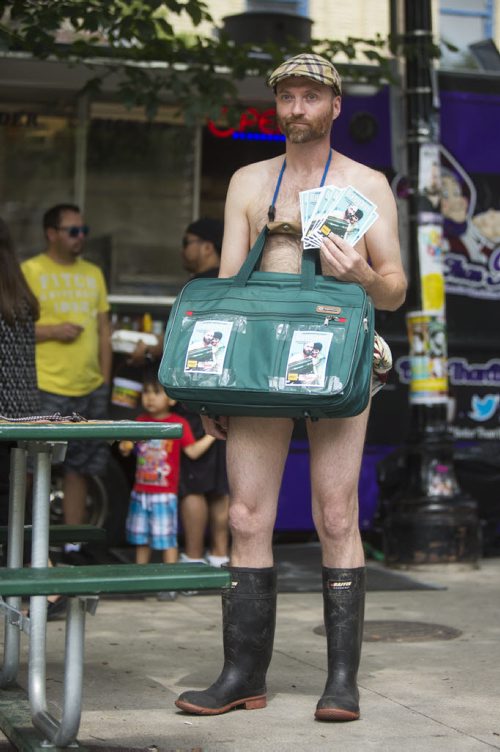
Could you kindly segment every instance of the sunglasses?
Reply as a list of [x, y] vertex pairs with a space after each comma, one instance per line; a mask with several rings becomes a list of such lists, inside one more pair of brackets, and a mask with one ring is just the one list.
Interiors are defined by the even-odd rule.
[[89, 228], [86, 224], [82, 226], [60, 226], [55, 229], [66, 231], [70, 238], [76, 238], [80, 235], [87, 236], [89, 233]]

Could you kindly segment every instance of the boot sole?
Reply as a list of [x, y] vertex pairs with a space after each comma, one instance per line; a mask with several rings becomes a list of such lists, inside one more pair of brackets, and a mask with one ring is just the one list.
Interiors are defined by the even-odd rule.
[[237, 700], [219, 708], [209, 708], [195, 705], [186, 701], [178, 700], [175, 701], [175, 705], [180, 709], [190, 714], [203, 715], [216, 715], [225, 713], [237, 707], [242, 707], [246, 710], [260, 709], [266, 707], [267, 703], [266, 696], [261, 695]]
[[324, 708], [316, 710], [315, 715], [315, 719], [320, 721], [341, 722], [346, 722], [358, 720], [360, 716], [359, 712], [350, 711], [339, 708]]

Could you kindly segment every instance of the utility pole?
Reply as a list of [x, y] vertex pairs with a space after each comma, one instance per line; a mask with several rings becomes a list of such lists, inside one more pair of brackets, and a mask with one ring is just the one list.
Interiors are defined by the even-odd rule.
[[383, 539], [385, 562], [388, 566], [413, 566], [423, 564], [463, 562], [475, 565], [480, 555], [480, 537], [476, 503], [460, 490], [453, 467], [453, 445], [447, 417], [448, 402], [447, 349], [444, 282], [441, 253], [442, 219], [440, 212], [439, 99], [433, 51], [431, 0], [392, 0], [391, 5], [391, 27], [403, 30], [404, 50], [404, 75], [406, 122], [406, 143], [409, 189], [409, 281], [407, 321], [411, 363], [410, 406], [410, 432], [405, 446], [382, 463], [380, 475], [381, 485], [392, 475], [392, 490], [385, 502]]

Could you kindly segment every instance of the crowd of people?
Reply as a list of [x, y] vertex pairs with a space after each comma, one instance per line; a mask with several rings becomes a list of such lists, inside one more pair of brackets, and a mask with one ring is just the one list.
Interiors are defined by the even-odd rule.
[[[49, 208], [43, 216], [45, 250], [19, 264], [7, 224], [0, 218], [0, 256], [3, 272], [0, 278], [0, 415], [6, 418], [79, 414], [89, 420], [110, 418], [110, 389], [113, 367], [107, 286], [100, 268], [82, 257], [88, 228], [78, 206], [66, 202]], [[186, 544], [179, 557], [185, 562], [207, 561], [218, 567], [229, 562], [228, 499], [224, 443], [206, 434], [199, 418], [177, 405], [165, 393], [156, 376], [162, 345], [148, 349], [141, 340], [130, 358], [142, 383], [142, 412], [136, 420], [180, 422], [183, 426], [182, 439], [121, 443], [119, 449], [124, 456], [135, 454], [136, 470], [126, 524], [126, 539], [135, 549], [135, 563], [147, 563], [155, 550], [166, 564], [178, 561], [178, 516], [181, 520]], [[62, 465], [63, 521], [74, 526], [87, 522], [88, 478], [105, 474], [110, 449], [105, 442], [71, 440]], [[193, 276], [217, 276], [224, 224], [217, 219], [201, 219], [189, 225], [182, 242], [182, 256], [185, 269]], [[0, 513], [3, 525], [7, 523], [10, 446], [2, 442], [0, 446]], [[47, 618], [54, 618], [65, 610], [65, 598], [53, 597]], [[65, 544], [66, 558], [80, 550], [80, 544]], [[208, 550], [204, 547], [207, 527], [211, 536]]]

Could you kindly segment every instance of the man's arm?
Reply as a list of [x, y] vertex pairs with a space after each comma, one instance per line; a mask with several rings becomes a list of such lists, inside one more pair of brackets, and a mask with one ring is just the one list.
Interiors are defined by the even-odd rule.
[[108, 312], [98, 313], [97, 319], [99, 344], [99, 362], [102, 375], [106, 384], [109, 384], [111, 380], [112, 358], [111, 339], [111, 330]]
[[376, 308], [386, 310], [395, 310], [401, 306], [405, 298], [407, 283], [401, 259], [398, 231], [396, 204], [388, 182], [382, 174], [371, 171], [369, 190], [359, 188], [370, 198], [375, 195], [379, 216], [360, 243], [365, 242], [369, 263], [347, 241], [332, 234], [325, 239], [321, 246], [320, 252], [327, 272], [341, 280], [360, 283], [371, 297]]
[[35, 338], [36, 342], [44, 342], [54, 340], [66, 343], [72, 342], [80, 335], [83, 330], [83, 327], [77, 324], [70, 322], [63, 322], [58, 324], [35, 324]]
[[250, 231], [247, 213], [248, 199], [251, 192], [250, 168], [246, 167], [235, 172], [230, 182], [226, 198], [224, 224], [224, 229], [219, 276], [224, 278], [233, 276], [238, 272], [250, 249]]
[[[250, 193], [251, 181], [249, 177], [249, 168], [242, 168], [232, 175], [226, 199], [225, 209], [224, 230], [219, 277], [226, 278], [234, 275], [238, 272], [250, 249], [250, 231], [247, 213], [247, 200]], [[228, 420], [225, 415], [216, 420], [205, 416], [201, 416], [203, 425], [207, 434], [219, 439], [227, 439]]]

